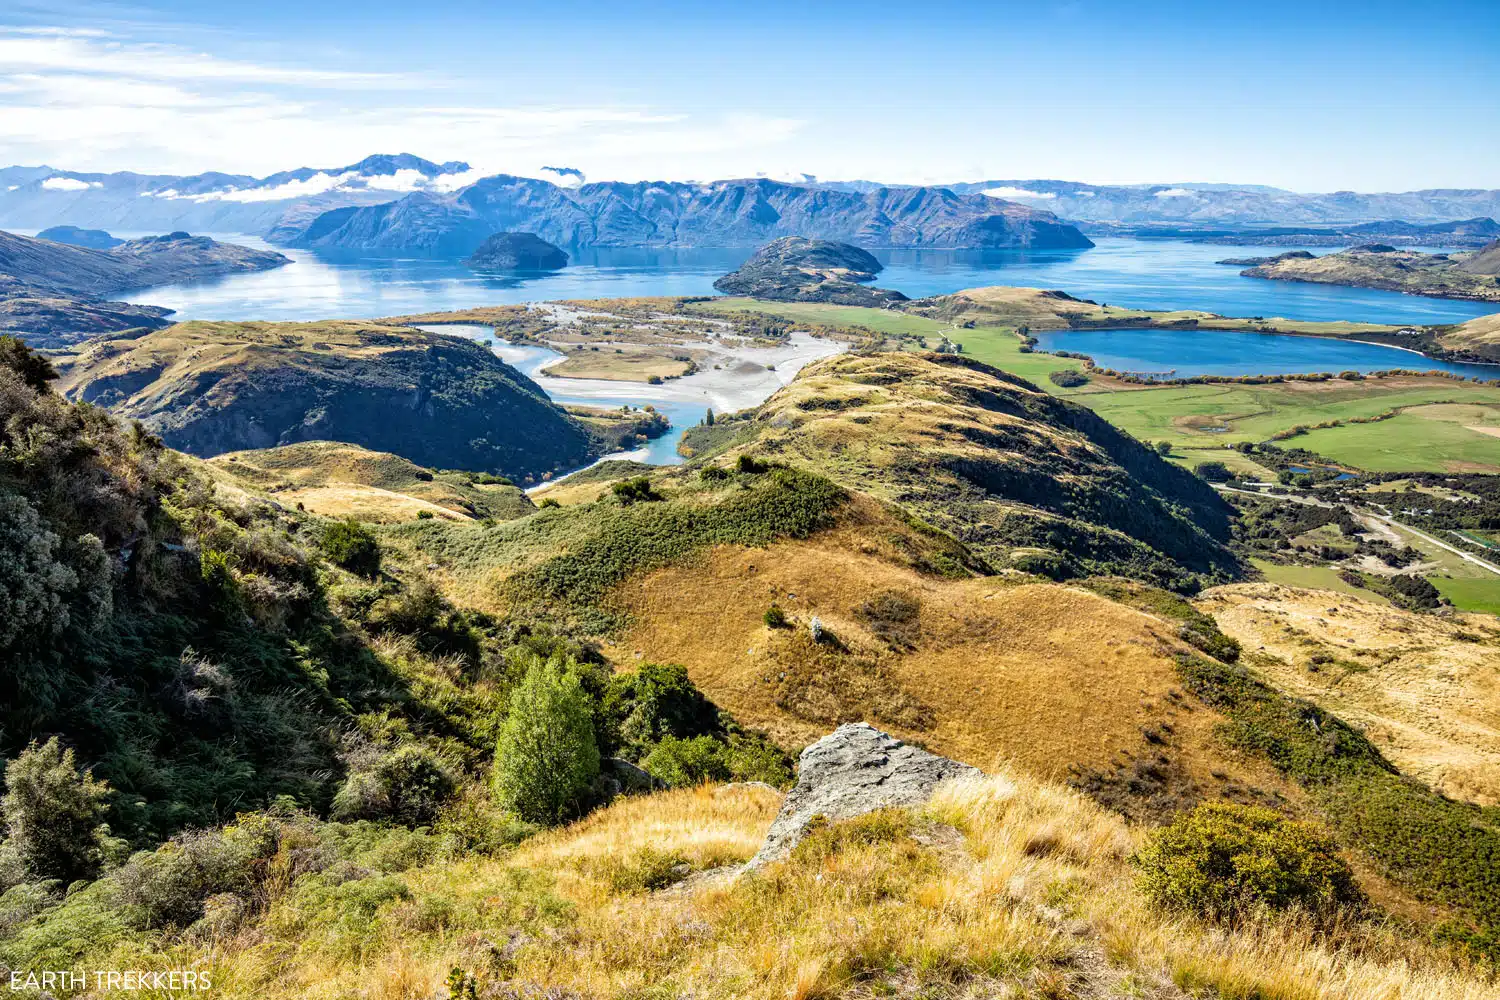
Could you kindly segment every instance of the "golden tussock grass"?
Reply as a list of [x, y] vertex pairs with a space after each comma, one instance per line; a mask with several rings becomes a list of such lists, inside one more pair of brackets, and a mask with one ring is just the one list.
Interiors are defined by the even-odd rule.
[[1247, 924], [1231, 931], [1154, 912], [1136, 892], [1129, 860], [1138, 836], [1119, 819], [1072, 792], [1022, 776], [995, 776], [944, 785], [925, 810], [883, 812], [815, 831], [788, 859], [748, 876], [710, 873], [657, 892], [621, 886], [611, 872], [645, 855], [669, 855], [697, 873], [745, 859], [756, 849], [780, 800], [773, 791], [747, 786], [704, 787], [630, 799], [524, 844], [508, 857], [437, 864], [403, 874], [414, 901], [440, 895], [453, 901], [448, 922], [421, 924], [416, 902], [391, 903], [355, 952], [331, 949], [315, 938], [330, 931], [276, 916], [265, 924], [294, 930], [248, 933], [219, 946], [215, 990], [224, 996], [442, 998], [441, 982], [455, 964], [476, 977], [488, 995], [509, 996], [502, 984], [568, 997], [685, 996], [708, 998], [945, 997], [1179, 997], [1208, 995], [1306, 1000], [1474, 1000], [1495, 995], [1496, 980], [1457, 967], [1377, 926], [1354, 924], [1321, 932], [1294, 919]]
[[1399, 768], [1449, 795], [1489, 806], [1500, 801], [1500, 632], [1486, 616], [1473, 615], [1458, 622], [1322, 592], [1257, 582], [1211, 589], [1197, 603], [1200, 609], [1213, 614], [1223, 630], [1240, 641], [1266, 679], [1285, 692], [1309, 699], [1361, 728]]

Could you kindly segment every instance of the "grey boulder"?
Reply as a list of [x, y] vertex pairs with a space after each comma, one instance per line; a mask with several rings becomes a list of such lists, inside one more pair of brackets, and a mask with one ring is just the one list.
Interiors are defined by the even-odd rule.
[[926, 803], [938, 785], [948, 779], [981, 776], [977, 768], [919, 749], [865, 723], [845, 724], [805, 749], [800, 758], [797, 784], [786, 797], [759, 853], [747, 864], [747, 872], [785, 857], [803, 837], [810, 821], [817, 815], [833, 821], [849, 819], [884, 808], [917, 806]]

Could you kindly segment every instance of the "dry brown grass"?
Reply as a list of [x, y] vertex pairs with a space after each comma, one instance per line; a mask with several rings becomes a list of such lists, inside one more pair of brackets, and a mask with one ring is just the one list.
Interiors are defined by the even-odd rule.
[[692, 369], [691, 363], [651, 351], [603, 344], [597, 351], [587, 350], [570, 353], [565, 359], [546, 368], [545, 373], [550, 376], [617, 381], [646, 382], [653, 377], [664, 379], [682, 376]]
[[1208, 590], [1197, 604], [1254, 655], [1256, 668], [1281, 691], [1311, 700], [1358, 726], [1403, 771], [1450, 795], [1483, 804], [1500, 803], [1500, 633], [1489, 616], [1471, 615], [1456, 621], [1395, 609], [1339, 594], [1267, 584], [1242, 584]]
[[[1071, 767], [1106, 768], [1128, 754], [1171, 752], [1210, 795], [1222, 785], [1211, 772], [1235, 774], [1241, 782], [1297, 795], [1270, 772], [1248, 761], [1228, 760], [1210, 733], [1218, 716], [1180, 696], [1172, 652], [1181, 649], [1169, 624], [1077, 588], [1048, 584], [1016, 585], [1007, 577], [952, 581], [927, 577], [882, 558], [868, 533], [852, 527], [808, 542], [781, 544], [760, 551], [721, 547], [691, 565], [664, 569], [626, 583], [616, 594], [637, 624], [611, 651], [625, 664], [639, 658], [684, 664], [695, 683], [744, 723], [764, 728], [787, 746], [803, 746], [846, 718], [867, 718], [948, 755], [988, 769], [1003, 760], [1036, 775], [1063, 780]], [[762, 614], [775, 601], [803, 631], [814, 615], [849, 647], [850, 656], [879, 662], [885, 683], [930, 710], [930, 726], [905, 727], [894, 717], [879, 718], [877, 706], [857, 706], [842, 717], [779, 707], [780, 675], [794, 673], [803, 660], [780, 631], [766, 627]], [[885, 590], [913, 595], [920, 603], [920, 636], [910, 652], [892, 653], [858, 612], [867, 599]], [[1148, 745], [1142, 735], [1166, 722], [1173, 730], [1166, 748]], [[834, 689], [825, 703], [849, 704], [843, 689]]]
[[[176, 949], [174, 961], [211, 957], [217, 993], [227, 997], [374, 997], [431, 1000], [454, 965], [477, 977], [482, 995], [579, 997], [676, 996], [770, 1000], [791, 997], [1184, 997], [1208, 995], [1296, 1000], [1476, 1000], [1494, 995], [1495, 980], [1453, 967], [1419, 946], [1403, 945], [1379, 927], [1354, 924], [1321, 934], [1294, 920], [1249, 925], [1230, 932], [1152, 911], [1135, 891], [1128, 859], [1138, 839], [1120, 820], [1072, 793], [1032, 779], [998, 776], [945, 785], [923, 811], [878, 814], [816, 836], [789, 858], [749, 877], [714, 872], [714, 866], [750, 856], [779, 804], [777, 794], [754, 786], [705, 787], [622, 801], [578, 824], [533, 839], [507, 857], [436, 864], [403, 874], [414, 901], [439, 894], [461, 918], [425, 925], [414, 902], [390, 903], [355, 953], [341, 952], [278, 901], [264, 926], [213, 946]], [[621, 886], [616, 874], [644, 857], [664, 855], [705, 874], [655, 893]], [[539, 909], [552, 909], [546, 930], [519, 931]]]

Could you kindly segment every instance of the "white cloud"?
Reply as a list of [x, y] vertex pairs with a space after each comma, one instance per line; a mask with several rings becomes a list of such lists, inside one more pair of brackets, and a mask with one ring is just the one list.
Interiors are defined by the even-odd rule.
[[41, 186], [47, 190], [76, 192], [102, 187], [102, 182], [88, 182], [75, 178], [60, 176], [53, 176], [42, 181]]
[[1197, 198], [1196, 193], [1188, 189], [1178, 187], [1160, 190], [1154, 193], [1154, 197], [1161, 199], [1185, 197], [1188, 198]]
[[231, 201], [275, 201], [348, 186], [397, 194], [415, 190], [450, 192], [496, 172], [541, 176], [546, 164], [578, 163], [615, 177], [681, 176], [683, 172], [724, 176], [715, 163], [751, 162], [795, 136], [804, 126], [800, 120], [749, 113], [680, 113], [671, 109], [602, 106], [491, 106], [472, 100], [427, 101], [451, 80], [266, 64], [104, 34], [0, 27], [0, 148], [9, 162], [48, 162], [79, 170], [188, 174], [210, 170], [263, 175], [297, 166], [353, 162], [373, 152], [409, 150], [438, 158], [461, 158], [478, 165], [471, 171], [424, 180], [415, 170], [376, 177], [341, 179], [330, 174], [270, 189], [211, 192], [153, 191], [157, 197]]
[[1039, 192], [1012, 186], [1000, 186], [982, 191], [982, 195], [1006, 200], [1025, 199], [1033, 199], [1046, 200], [1055, 199], [1056, 194], [1048, 192]]
[[399, 74], [269, 65], [224, 58], [161, 43], [125, 41], [99, 33], [0, 28], [0, 64], [9, 72], [79, 73], [94, 76], [121, 76], [138, 79], [241, 82], [331, 87], [409, 87], [417, 82]]

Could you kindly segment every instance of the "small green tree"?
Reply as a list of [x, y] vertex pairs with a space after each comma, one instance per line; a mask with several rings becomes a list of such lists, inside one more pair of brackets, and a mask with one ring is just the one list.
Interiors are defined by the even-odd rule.
[[0, 803], [3, 808], [8, 836], [5, 847], [16, 854], [28, 877], [38, 880], [56, 878], [65, 882], [96, 877], [106, 849], [109, 830], [103, 821], [107, 810], [108, 784], [94, 780], [90, 771], [77, 769], [73, 749], [64, 749], [55, 736], [40, 746], [34, 742], [5, 768], [6, 793]]
[[526, 821], [552, 824], [567, 816], [600, 772], [600, 755], [595, 738], [590, 702], [577, 677], [563, 658], [555, 657], [546, 661], [534, 660], [510, 698], [509, 713], [498, 738], [494, 788], [502, 804]]
[[32, 351], [24, 342], [13, 336], [0, 334], [0, 366], [9, 368], [30, 388], [38, 392], [45, 392], [50, 381], [58, 377], [58, 373], [47, 358]]
[[351, 518], [331, 523], [325, 528], [320, 542], [322, 550], [336, 564], [350, 571], [366, 577], [375, 577], [380, 571], [381, 553], [378, 541], [370, 531], [356, 520]]
[[1171, 454], [1172, 446], [1170, 442], [1163, 440], [1156, 443], [1154, 447], [1158, 454], [1162, 456], [1167, 456]]
[[715, 414], [711, 407], [706, 410], [705, 425], [711, 427], [715, 425]]

